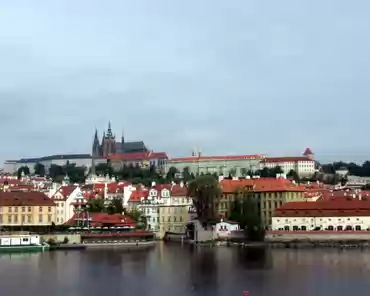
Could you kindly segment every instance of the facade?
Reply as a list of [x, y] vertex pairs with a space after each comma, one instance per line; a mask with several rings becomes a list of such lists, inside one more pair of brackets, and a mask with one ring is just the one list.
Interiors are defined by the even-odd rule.
[[43, 193], [39, 192], [0, 192], [0, 223], [3, 227], [10, 226], [50, 226], [56, 219], [55, 211], [56, 207], [55, 203]]
[[274, 217], [272, 219], [272, 230], [297, 231], [328, 230], [332, 231], [355, 230], [359, 231], [362, 230], [370, 231], [370, 200], [354, 200], [340, 200], [320, 201], [312, 203], [304, 203], [300, 202], [283, 204], [283, 206], [276, 210]]
[[206, 156], [199, 157], [177, 158], [170, 159], [165, 167], [166, 174], [172, 166], [181, 172], [183, 172], [185, 168], [188, 168], [189, 172], [195, 174], [208, 173], [222, 175], [227, 176], [230, 174], [237, 177], [245, 175], [248, 171], [257, 171], [260, 167], [260, 161], [265, 157], [258, 155], [245, 155], [241, 156], [216, 156], [204, 157]]
[[227, 238], [231, 237], [233, 232], [238, 232], [240, 231], [240, 227], [238, 223], [233, 221], [221, 220], [220, 222], [216, 224], [213, 230], [214, 234], [214, 239], [218, 239]]
[[180, 184], [158, 185], [153, 184], [151, 188], [147, 189], [143, 188], [132, 191], [132, 194], [128, 202], [128, 207], [133, 207], [139, 209], [145, 216], [147, 223], [147, 230], [154, 231], [158, 237], [162, 238], [168, 232], [185, 233], [187, 223], [189, 223], [192, 214], [190, 210], [192, 206], [192, 199], [187, 196], [187, 187], [182, 183]]
[[164, 199], [164, 204], [160, 206], [159, 212], [160, 220], [160, 237], [163, 238], [166, 232], [182, 233], [186, 233], [186, 226], [191, 220], [192, 215], [190, 210], [193, 205], [192, 199], [187, 195], [188, 191], [186, 186], [182, 183], [178, 184], [173, 184], [171, 187], [171, 196]]
[[112, 131], [111, 125], [109, 121], [107, 132], [103, 132], [103, 136], [101, 141], [99, 141], [98, 132], [96, 129], [92, 147], [92, 154], [94, 158], [105, 157], [113, 155], [125, 154], [132, 153], [147, 152], [149, 151], [145, 145], [143, 141], [131, 142], [125, 142], [124, 136], [122, 133], [121, 142], [116, 141], [116, 138]]
[[288, 174], [292, 169], [297, 173], [299, 177], [311, 177], [315, 172], [315, 161], [312, 160], [306, 157], [278, 157], [276, 158], [267, 158], [261, 161], [261, 169], [265, 168], [272, 169], [278, 167], [278, 166], [282, 168], [284, 174]]
[[272, 218], [276, 209], [282, 206], [284, 203], [291, 202], [305, 201], [305, 188], [294, 183], [286, 179], [281, 179], [265, 178], [263, 179], [224, 180], [220, 180], [220, 184], [222, 193], [219, 199], [215, 199], [215, 209], [219, 216], [226, 218], [230, 215], [231, 208], [233, 201], [237, 198], [249, 197], [254, 199], [257, 203], [263, 224], [267, 227], [270, 227], [272, 222]]
[[278, 167], [278, 166], [282, 168], [284, 174], [288, 174], [292, 169], [297, 173], [299, 177], [311, 177], [315, 173], [316, 169], [315, 155], [310, 148], [306, 148], [302, 156], [298, 157], [273, 157], [265, 158], [261, 163], [260, 169], [266, 168], [271, 169]]
[[74, 204], [77, 202], [81, 202], [84, 198], [81, 189], [77, 186], [69, 185], [67, 186], [63, 186], [59, 187], [57, 191], [51, 196], [51, 200], [55, 201], [56, 207], [56, 214], [55, 212], [56, 220], [53, 222], [57, 225], [62, 225], [72, 217], [75, 213], [75, 208]]
[[145, 168], [149, 169], [150, 167], [154, 166], [157, 170], [164, 171], [166, 165], [168, 160], [167, 154], [163, 152], [155, 153], [157, 152], [139, 152], [137, 153], [132, 153], [109, 156], [108, 155], [107, 159], [114, 171], [118, 171], [126, 167], [133, 166], [137, 166], [141, 168]]
[[37, 163], [43, 164], [47, 173], [52, 165], [56, 165], [63, 166], [69, 163], [74, 163], [78, 166], [84, 166], [88, 170], [91, 166], [91, 155], [87, 154], [65, 154], [63, 155], [54, 155], [37, 158], [23, 158], [19, 160], [15, 161], [10, 161], [13, 163], [10, 165], [9, 161], [5, 161], [4, 166], [4, 172], [11, 174], [13, 174], [17, 172], [19, 168], [27, 166], [32, 174], [34, 173], [34, 168]]

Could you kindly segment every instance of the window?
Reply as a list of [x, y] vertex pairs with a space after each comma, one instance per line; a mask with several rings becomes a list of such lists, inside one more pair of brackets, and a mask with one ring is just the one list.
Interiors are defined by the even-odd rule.
[[3, 217], [0, 213], [0, 223], [3, 223]]
[[168, 222], [171, 222], [171, 217], [169, 215], [168, 220]]
[[18, 215], [14, 215], [14, 223], [18, 223]]
[[8, 215], [8, 223], [12, 223], [12, 216], [10, 215]]
[[39, 207], [39, 212], [42, 212], [42, 207]]
[[15, 212], [17, 213], [18, 211], [18, 207], [14, 207]]
[[39, 214], [39, 223], [42, 223], [43, 221], [43, 215], [41, 214]]
[[32, 223], [32, 216], [31, 215], [27, 215], [27, 223]]
[[51, 212], [52, 211], [52, 207], [48, 207], [48, 212]]
[[0, 212], [3, 212], [3, 208], [1, 206], [0, 208]]
[[28, 207], [28, 212], [31, 212], [32, 208], [31, 210], [31, 207]]
[[180, 222], [184, 221], [183, 220], [183, 217], [181, 215], [179, 218]]
[[48, 222], [51, 223], [52, 221], [52, 215], [48, 215]]
[[22, 223], [25, 223], [26, 221], [26, 219], [25, 215], [22, 215]]
[[23, 214], [25, 211], [25, 207], [23, 205], [22, 210]]

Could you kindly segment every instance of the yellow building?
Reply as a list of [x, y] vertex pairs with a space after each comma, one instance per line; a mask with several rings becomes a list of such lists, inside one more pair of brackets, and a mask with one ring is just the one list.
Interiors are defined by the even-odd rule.
[[281, 179], [266, 178], [262, 179], [254, 179], [232, 180], [222, 180], [220, 183], [222, 195], [215, 201], [215, 209], [218, 214], [223, 217], [228, 217], [230, 213], [232, 204], [235, 198], [241, 198], [246, 195], [248, 195], [254, 198], [258, 204], [259, 211], [264, 225], [267, 226], [271, 225], [271, 219], [274, 214], [275, 210], [283, 204], [287, 202], [305, 201], [304, 192], [305, 194], [305, 188], [294, 183], [286, 179]]
[[167, 202], [159, 206], [159, 219], [160, 231], [159, 235], [162, 239], [166, 232], [181, 233], [185, 233], [186, 229], [186, 225], [190, 222], [190, 215], [189, 210], [192, 205], [192, 199], [187, 196], [187, 187], [182, 184], [178, 184], [171, 187], [171, 195]]
[[0, 192], [0, 225], [5, 226], [50, 226], [54, 221], [55, 223], [56, 204], [42, 192]]

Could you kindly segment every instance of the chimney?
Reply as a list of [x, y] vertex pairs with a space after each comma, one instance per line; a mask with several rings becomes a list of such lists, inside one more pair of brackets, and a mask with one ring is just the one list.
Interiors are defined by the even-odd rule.
[[156, 182], [154, 181], [152, 181], [151, 184], [152, 187], [155, 187], [156, 186]]
[[184, 182], [182, 180], [180, 183], [180, 187], [183, 188], [184, 186]]
[[218, 180], [219, 182], [223, 180], [224, 180], [224, 176], [222, 175], [221, 174], [218, 178]]

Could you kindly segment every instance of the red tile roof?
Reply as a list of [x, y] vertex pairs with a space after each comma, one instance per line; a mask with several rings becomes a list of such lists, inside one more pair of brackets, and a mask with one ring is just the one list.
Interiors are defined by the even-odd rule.
[[187, 197], [188, 195], [188, 189], [186, 185], [184, 185], [176, 184], [171, 187], [171, 197]]
[[306, 156], [313, 155], [313, 153], [310, 148], [306, 148], [303, 154], [304, 155]]
[[34, 191], [30, 192], [24, 192], [18, 191], [20, 192], [0, 192], [0, 206], [55, 206], [55, 203], [43, 193]]
[[276, 210], [275, 215], [277, 217], [319, 217], [323, 216], [327, 217], [334, 216], [370, 216], [370, 201], [365, 200], [359, 201], [361, 200], [332, 200], [328, 201], [306, 202], [292, 202], [283, 204], [280, 208]]
[[77, 221], [87, 221], [87, 217], [91, 223], [91, 226], [95, 227], [104, 226], [111, 226], [132, 227], [136, 227], [137, 223], [134, 220], [127, 216], [120, 214], [115, 214], [111, 215], [104, 213], [90, 213], [88, 214], [86, 213], [82, 215], [74, 215], [71, 219], [67, 221], [64, 225], [68, 226], [72, 226], [76, 225]]
[[242, 155], [240, 156], [214, 156], [204, 157], [206, 156], [201, 157], [197, 157], [177, 158], [173, 158], [169, 161], [170, 163], [197, 162], [218, 161], [236, 161], [245, 160], [264, 159], [264, 156], [258, 155]]
[[168, 159], [168, 157], [166, 153], [162, 152], [156, 153], [158, 152], [139, 152], [140, 153], [119, 154], [121, 155], [108, 156], [107, 159], [110, 160], [130, 161], [150, 160], [157, 159]]
[[132, 191], [131, 195], [128, 201], [128, 203], [140, 203], [142, 199], [147, 199], [148, 195], [149, 195], [149, 191], [147, 190], [134, 190], [136, 191]]
[[307, 157], [303, 157], [303, 156], [301, 157], [280, 157], [266, 158], [262, 161], [265, 163], [280, 163], [293, 162], [297, 162], [304, 161], [313, 162], [312, 160]]
[[253, 192], [304, 192], [305, 188], [296, 184], [289, 180], [285, 179], [265, 178], [259, 179], [253, 179], [231, 180], [222, 180], [220, 183], [223, 193], [233, 193], [238, 190], [242, 190], [248, 187], [253, 187]]

